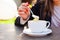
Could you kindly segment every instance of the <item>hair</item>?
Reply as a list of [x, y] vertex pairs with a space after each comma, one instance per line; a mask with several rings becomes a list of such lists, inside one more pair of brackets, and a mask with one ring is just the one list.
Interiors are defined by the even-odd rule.
[[[44, 4], [43, 15], [43, 19], [45, 19], [46, 15], [51, 16], [52, 12], [53, 14], [53, 9], [54, 5], [53, 4], [53, 0], [40, 0], [38, 1], [42, 4], [43, 3]], [[47, 13], [48, 11], [48, 15]]]

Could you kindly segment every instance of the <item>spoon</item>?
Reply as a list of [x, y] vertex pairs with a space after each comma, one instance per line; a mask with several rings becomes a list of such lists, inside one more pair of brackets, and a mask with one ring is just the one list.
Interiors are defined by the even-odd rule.
[[36, 18], [34, 19], [39, 19], [39, 17], [33, 14], [32, 10], [30, 9], [31, 14], [32, 12], [32, 17]]

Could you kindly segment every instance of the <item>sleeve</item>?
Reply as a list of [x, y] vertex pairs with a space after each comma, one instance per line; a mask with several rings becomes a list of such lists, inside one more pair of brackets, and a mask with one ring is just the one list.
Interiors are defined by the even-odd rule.
[[15, 21], [15, 25], [18, 26], [25, 26], [27, 23], [28, 19], [24, 21], [23, 19], [18, 16]]
[[28, 20], [32, 20], [33, 18], [31, 13], [27, 20], [23, 20], [22, 18], [18, 16], [15, 21], [15, 25], [18, 26], [25, 26], [27, 24]]
[[30, 13], [30, 15], [27, 19], [27, 20], [23, 20], [22, 18], [18, 16], [15, 21], [15, 25], [18, 26], [25, 26], [27, 24], [28, 20], [31, 20], [34, 18], [30, 16], [32, 15]]
[[30, 15], [27, 19], [28, 20], [22, 20], [24, 19], [20, 18], [20, 24], [24, 25], [29, 19]]

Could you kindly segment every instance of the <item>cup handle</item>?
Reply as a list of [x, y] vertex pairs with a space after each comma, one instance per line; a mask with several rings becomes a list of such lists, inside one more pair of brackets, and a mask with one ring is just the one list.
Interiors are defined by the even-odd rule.
[[48, 23], [47, 28], [50, 26], [50, 22], [48, 20], [47, 23]]

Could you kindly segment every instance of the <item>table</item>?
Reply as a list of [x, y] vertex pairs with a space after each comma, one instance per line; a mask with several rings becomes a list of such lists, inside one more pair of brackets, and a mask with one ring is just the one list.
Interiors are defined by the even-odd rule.
[[24, 27], [18, 27], [13, 24], [0, 24], [0, 40], [17, 40], [17, 36], [22, 32], [23, 28]]
[[24, 28], [20, 26], [16, 26], [13, 24], [0, 24], [0, 40], [60, 40], [60, 27], [51, 26], [52, 31], [53, 30], [52, 34], [42, 37], [31, 37], [24, 34], [22, 34], [23, 29]]

